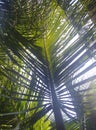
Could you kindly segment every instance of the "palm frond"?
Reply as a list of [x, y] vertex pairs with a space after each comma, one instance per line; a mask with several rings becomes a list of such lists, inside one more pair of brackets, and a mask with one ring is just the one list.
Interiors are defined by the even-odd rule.
[[[96, 12], [94, 4], [96, 4], [96, 2], [81, 0], [73, 1], [75, 0], [58, 0], [60, 1], [52, 0], [54, 1], [46, 0], [24, 0], [26, 1], [20, 0], [12, 1], [0, 0], [0, 12], [1, 10], [0, 19], [0, 81], [0, 95], [1, 93], [0, 102], [1, 100], [0, 106], [3, 110], [0, 110], [0, 129], [24, 129], [28, 130], [33, 129], [42, 129], [37, 126], [38, 122], [46, 122], [44, 127], [44, 123], [40, 126], [47, 130], [52, 129], [62, 130], [69, 129], [79, 130], [79, 128], [83, 129], [84, 125], [85, 117], [89, 116], [88, 113], [89, 110], [91, 114], [91, 108], [84, 107], [89, 103], [87, 100], [89, 90], [93, 90], [89, 86], [89, 84], [96, 79], [96, 37], [96, 31], [95, 20], [96, 16], [93, 14]], [[6, 106], [2, 104], [6, 104], [7, 108]], [[94, 9], [93, 11], [92, 6]]]

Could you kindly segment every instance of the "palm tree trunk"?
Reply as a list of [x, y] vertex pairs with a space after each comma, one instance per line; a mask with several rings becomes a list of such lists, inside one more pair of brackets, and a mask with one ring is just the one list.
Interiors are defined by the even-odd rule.
[[52, 101], [53, 109], [55, 120], [56, 126], [56, 130], [65, 130], [64, 122], [62, 116], [60, 109], [60, 104], [59, 104], [57, 96], [55, 90], [55, 86], [54, 81], [52, 77], [52, 73], [50, 65], [50, 58], [48, 61], [48, 56], [46, 48], [46, 39], [44, 35], [44, 45], [45, 55], [47, 63], [48, 68], [47, 72], [49, 73], [47, 73], [49, 80], [48, 78], [48, 83], [47, 83], [51, 91]]
[[63, 118], [61, 113], [60, 106], [57, 96], [55, 90], [55, 86], [53, 85], [55, 85], [51, 75], [51, 73], [49, 69], [50, 74], [49, 72], [50, 81], [50, 85], [52, 98], [52, 102], [54, 115], [56, 124], [56, 129], [59, 130], [66, 130], [64, 124]]
[[[60, 109], [60, 106], [55, 92], [54, 87], [53, 87], [51, 93], [52, 91], [52, 99], [53, 103], [52, 101], [53, 105], [53, 108], [54, 114], [56, 125], [57, 130], [65, 130], [64, 122], [62, 116]], [[51, 86], [53, 86], [53, 85], [52, 83]]]

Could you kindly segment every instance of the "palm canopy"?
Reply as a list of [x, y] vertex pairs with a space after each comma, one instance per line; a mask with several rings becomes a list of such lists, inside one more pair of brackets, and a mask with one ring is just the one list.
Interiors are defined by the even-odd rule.
[[[96, 18], [95, 14], [96, 10], [95, 8], [96, 2], [89, 0], [63, 0], [56, 1], [44, 0], [2, 0], [0, 2], [0, 67], [0, 89], [1, 93], [0, 100], [0, 108], [1, 106], [0, 115], [0, 129], [17, 129], [24, 130], [22, 129], [30, 130], [41, 129], [46, 130], [52, 129], [63, 130], [68, 129], [79, 130], [79, 128], [84, 129], [84, 120], [85, 114], [87, 117], [86, 110], [87, 108], [85, 107], [88, 102], [85, 98], [87, 97], [87, 92], [90, 88], [89, 85], [90, 81], [96, 79], [96, 74], [94, 73], [90, 75], [90, 73], [95, 72], [96, 66], [96, 37], [95, 22]], [[69, 123], [70, 128], [67, 128], [66, 121], [72, 123]], [[87, 110], [91, 112], [91, 108]], [[50, 122], [54, 122], [55, 119], [55, 124]]]

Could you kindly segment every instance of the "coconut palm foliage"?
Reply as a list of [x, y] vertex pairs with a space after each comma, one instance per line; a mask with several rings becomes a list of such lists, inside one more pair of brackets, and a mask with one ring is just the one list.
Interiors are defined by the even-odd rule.
[[[96, 2], [89, 0], [87, 3], [87, 0], [32, 0], [0, 0], [0, 129], [4, 130], [8, 129], [21, 130], [60, 130], [82, 130], [86, 129], [84, 124], [85, 120], [86, 111], [87, 107], [85, 107], [88, 102], [83, 99], [87, 96], [86, 92], [90, 89], [89, 85], [90, 81], [96, 79], [95, 68], [96, 70], [96, 38], [95, 13], [95, 8]], [[91, 8], [94, 7], [94, 10]]]

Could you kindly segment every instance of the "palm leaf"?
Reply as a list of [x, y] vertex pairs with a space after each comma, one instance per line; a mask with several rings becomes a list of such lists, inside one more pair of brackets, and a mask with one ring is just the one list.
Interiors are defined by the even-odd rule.
[[[37, 126], [38, 122], [46, 122], [45, 127], [43, 123], [40, 127], [48, 129], [55, 129], [60, 130], [70, 129], [79, 130], [79, 126], [82, 130], [84, 126], [84, 118], [87, 113], [85, 113], [85, 110], [92, 111], [84, 106], [89, 102], [85, 102], [84, 99], [87, 95], [86, 93], [88, 92], [90, 82], [96, 79], [96, 73], [89, 75], [89, 73], [96, 70], [96, 41], [95, 20], [93, 19], [94, 11], [88, 6], [94, 7], [94, 2], [84, 0], [84, 1], [79, 0], [75, 1], [70, 0], [60, 1], [53, 0], [53, 1], [48, 0], [36, 1], [23, 0], [9, 1], [1, 0], [0, 3], [0, 48], [0, 88], [1, 94], [0, 99], [1, 101], [0, 106], [3, 110], [0, 110], [0, 129], [27, 129], [25, 130], [33, 129], [42, 129]], [[4, 102], [7, 107], [3, 106]]]

